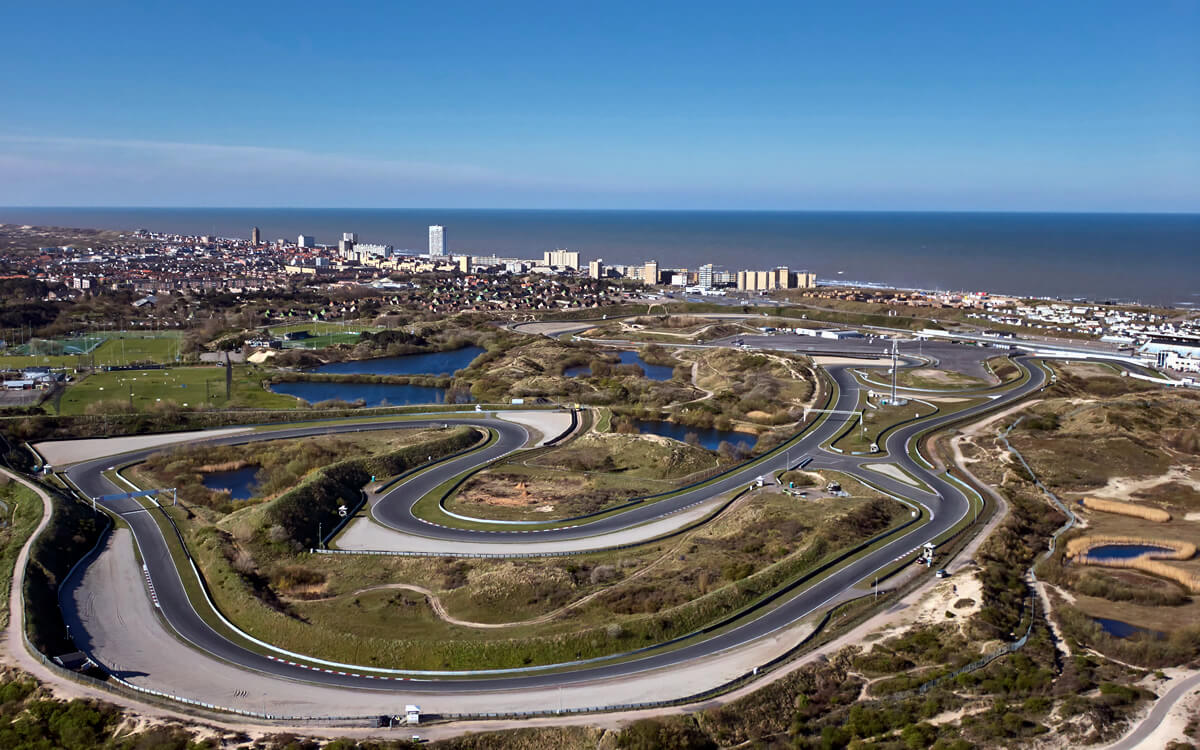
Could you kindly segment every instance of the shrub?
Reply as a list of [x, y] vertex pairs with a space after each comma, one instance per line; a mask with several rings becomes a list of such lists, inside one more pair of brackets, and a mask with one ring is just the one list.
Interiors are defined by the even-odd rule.
[[473, 428], [463, 427], [454, 430], [449, 436], [403, 448], [388, 454], [338, 462], [314, 473], [307, 481], [269, 503], [265, 512], [269, 522], [282, 528], [289, 539], [303, 548], [316, 546], [320, 529], [332, 530], [340, 519], [337, 508], [343, 504], [353, 506], [359, 501], [361, 488], [367, 484], [372, 476], [381, 477], [394, 476], [425, 463], [429, 457], [440, 458], [468, 448], [479, 440], [481, 434]]
[[607, 582], [616, 577], [616, 570], [614, 566], [610, 565], [598, 565], [590, 572], [590, 580], [592, 584], [597, 584]]
[[663, 750], [668, 748], [678, 750], [705, 750], [718, 747], [716, 743], [696, 726], [694, 718], [689, 717], [672, 717], [664, 719], [645, 719], [636, 721], [622, 730], [617, 740], [617, 747], [623, 750]]

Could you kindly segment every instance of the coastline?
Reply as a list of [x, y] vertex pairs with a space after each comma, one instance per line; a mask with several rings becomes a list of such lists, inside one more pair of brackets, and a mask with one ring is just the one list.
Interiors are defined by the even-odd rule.
[[904, 290], [1020, 290], [1015, 296], [1042, 299], [1106, 301], [1187, 308], [1200, 304], [1200, 294], [1190, 281], [1200, 277], [1200, 213], [1140, 214], [966, 212], [708, 211], [480, 209], [29, 208], [0, 207], [0, 223], [91, 227], [130, 232], [143, 227], [160, 232], [245, 238], [253, 225], [261, 227], [265, 241], [311, 233], [320, 242], [335, 244], [343, 231], [355, 231], [366, 242], [386, 242], [403, 251], [424, 252], [428, 224], [446, 224], [447, 252], [486, 256], [540, 257], [542, 251], [563, 246], [614, 265], [656, 259], [662, 268], [713, 263], [719, 268], [787, 266], [816, 272], [819, 278], [843, 285]]

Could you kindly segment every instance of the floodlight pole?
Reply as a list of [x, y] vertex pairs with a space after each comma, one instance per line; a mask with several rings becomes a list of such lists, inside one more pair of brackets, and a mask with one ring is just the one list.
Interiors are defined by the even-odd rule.
[[897, 343], [896, 339], [893, 339], [892, 354], [892, 380], [891, 405], [895, 405], [897, 398], [896, 392], [897, 390]]

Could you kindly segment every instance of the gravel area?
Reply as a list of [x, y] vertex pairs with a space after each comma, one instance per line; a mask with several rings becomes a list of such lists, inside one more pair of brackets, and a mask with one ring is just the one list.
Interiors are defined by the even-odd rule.
[[724, 683], [802, 641], [812, 626], [803, 624], [788, 628], [750, 645], [706, 657], [701, 662], [609, 681], [527, 691], [501, 691], [458, 694], [422, 694], [419, 686], [403, 692], [340, 689], [294, 682], [236, 667], [189, 648], [180, 648], [177, 637], [160, 622], [150, 602], [128, 530], [120, 529], [112, 535], [95, 563], [89, 567], [82, 579], [73, 579], [65, 602], [69, 622], [85, 624], [91, 640], [83, 646], [106, 666], [134, 684], [228, 707], [287, 715], [361, 715], [399, 713], [405, 703], [418, 703], [425, 712], [495, 712], [541, 710], [551, 707], [588, 707], [600, 704], [650, 701], [683, 696]]
[[530, 430], [532, 436], [538, 439], [531, 447], [540, 446], [560, 436], [571, 427], [571, 416], [570, 412], [548, 411], [497, 411], [496, 416], [503, 420], [519, 424]]
[[249, 428], [225, 428], [221, 429], [102, 438], [48, 441], [37, 443], [33, 446], [53, 467], [59, 467], [110, 455], [115, 456], [122, 453], [185, 442], [189, 442], [253, 431]]

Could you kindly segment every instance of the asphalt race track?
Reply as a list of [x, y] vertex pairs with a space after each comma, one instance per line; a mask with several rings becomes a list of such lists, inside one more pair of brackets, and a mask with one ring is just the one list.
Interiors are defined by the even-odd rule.
[[[214, 444], [238, 444], [337, 432], [465, 424], [495, 431], [496, 439], [481, 449], [442, 461], [400, 483], [378, 499], [371, 512], [378, 521], [397, 532], [444, 541], [446, 555], [453, 555], [455, 542], [492, 543], [503, 554], [532, 539], [578, 540], [583, 549], [591, 536], [629, 528], [700, 502], [725, 496], [763, 476], [812, 458], [812, 467], [842, 470], [923, 508], [922, 519], [894, 533], [890, 541], [820, 579], [770, 610], [712, 634], [696, 634], [674, 644], [657, 644], [635, 652], [576, 663], [517, 669], [467, 672], [405, 672], [346, 665], [311, 669], [319, 660], [281, 653], [273, 659], [239, 645], [209, 626], [189, 601], [181, 576], [194, 576], [192, 569], [177, 570], [159, 526], [150, 512], [133, 499], [102, 501], [106, 509], [129, 523], [153, 584], [163, 617], [179, 636], [201, 651], [241, 667], [291, 680], [348, 688], [409, 694], [523, 690], [604, 680], [696, 661], [767, 636], [819, 610], [880, 568], [953, 527], [969, 511], [969, 501], [959, 488], [909, 457], [907, 444], [918, 433], [1011, 404], [1045, 386], [1047, 377], [1043, 368], [1018, 360], [1029, 373], [1028, 380], [966, 411], [926, 419], [894, 430], [886, 440], [887, 455], [870, 457], [835, 454], [819, 448], [846, 425], [843, 416], [824, 419], [761, 461], [734, 469], [708, 484], [664, 499], [645, 501], [617, 514], [540, 531], [481, 531], [431, 525], [412, 515], [414, 502], [447, 480], [522, 447], [530, 436], [522, 425], [475, 415], [446, 416], [428, 420], [323, 425], [213, 438]], [[102, 474], [109, 467], [140, 461], [161, 447], [81, 462], [63, 472], [87, 496], [93, 498], [123, 492]], [[856, 409], [860, 387], [847, 364], [826, 368], [839, 388], [834, 409]], [[884, 460], [902, 467], [937, 493], [931, 494], [877, 472], [863, 470], [864, 465]], [[67, 605], [63, 608], [79, 649], [91, 654], [89, 633]], [[976, 358], [994, 355], [996, 351], [974, 350]], [[308, 667], [288, 662], [308, 661]]]

